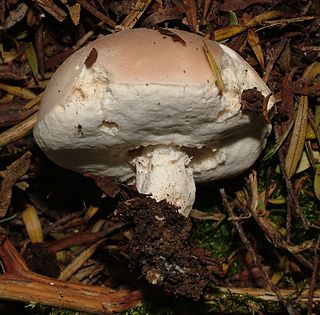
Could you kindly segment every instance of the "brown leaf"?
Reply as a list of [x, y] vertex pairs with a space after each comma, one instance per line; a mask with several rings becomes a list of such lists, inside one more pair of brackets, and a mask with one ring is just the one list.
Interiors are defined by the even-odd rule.
[[275, 3], [278, 1], [276, 0], [228, 0], [230, 1], [226, 1], [220, 6], [221, 11], [228, 11], [232, 10], [234, 11], [246, 9], [248, 7], [254, 4], [264, 4], [262, 3], [269, 4]]
[[282, 14], [280, 11], [274, 10], [272, 11], [266, 11], [261, 14], [258, 15], [253, 18], [248, 22], [246, 24], [247, 27], [253, 27], [266, 22], [282, 16]]
[[192, 32], [196, 32], [198, 28], [197, 12], [196, 1], [194, 0], [184, 0], [183, 3], [185, 10], [186, 15], [187, 17], [188, 25]]
[[0, 218], [5, 216], [10, 205], [12, 193], [12, 189], [14, 185], [19, 179], [22, 176], [28, 171], [30, 164], [32, 154], [28, 151], [9, 166], [7, 168], [4, 172], [0, 190]]
[[137, 0], [130, 12], [125, 19], [121, 23], [119, 28], [122, 29], [133, 28], [136, 23], [137, 23], [144, 12], [145, 12], [152, 0]]
[[194, 209], [193, 208], [190, 214], [190, 217], [195, 219], [202, 220], [208, 220], [221, 221], [225, 218], [225, 214], [218, 212], [205, 212]]
[[320, 164], [316, 164], [315, 172], [314, 183], [314, 191], [317, 198], [318, 199], [320, 200]]
[[[22, 20], [25, 16], [27, 12], [29, 7], [28, 6], [25, 2], [21, 3], [20, 3], [15, 10], [11, 10], [10, 13], [10, 14], [6, 19], [5, 24], [5, 28], [10, 28], [12, 27]], [[0, 28], [1, 30], [1, 26]]]
[[168, 7], [164, 8], [161, 8], [157, 11], [151, 14], [147, 17], [145, 19], [143, 24], [146, 25], [156, 25], [163, 22], [171, 20], [177, 20], [182, 19], [183, 15], [184, 14], [180, 11], [178, 7]]
[[76, 0], [80, 5], [92, 14], [102, 21], [108, 25], [112, 27], [116, 27], [116, 23], [110, 18], [96, 9], [96, 8], [87, 1], [85, 0]]
[[266, 69], [263, 76], [263, 80], [267, 83], [269, 79], [270, 75], [271, 72], [275, 64], [279, 57], [285, 46], [287, 41], [281, 41], [281, 42], [271, 49], [269, 53], [269, 61], [267, 64]]
[[278, 63], [283, 72], [291, 72], [292, 67], [291, 66], [291, 60], [292, 58], [291, 53], [290, 40], [289, 40], [286, 45], [281, 54], [279, 58]]
[[285, 172], [290, 179], [295, 173], [303, 151], [305, 141], [305, 137], [307, 128], [308, 116], [308, 96], [301, 96], [300, 99], [291, 138], [288, 150], [285, 161]]
[[51, 15], [60, 22], [64, 21], [67, 16], [67, 13], [65, 12], [59, 7], [51, 0], [36, 0], [37, 4], [48, 13]]
[[84, 174], [85, 176], [93, 179], [98, 187], [107, 195], [112, 198], [114, 198], [120, 191], [120, 186], [113, 180], [107, 177], [99, 176], [92, 174]]
[[214, 31], [214, 40], [217, 41], [221, 41], [227, 39], [245, 31], [247, 28], [246, 26], [234, 25], [230, 26], [227, 26], [221, 29]]
[[70, 6], [68, 4], [67, 7], [69, 11], [70, 15], [70, 16], [74, 25], [78, 25], [80, 20], [81, 5], [78, 3], [75, 4]]
[[13, 86], [5, 84], [0, 83], [0, 89], [5, 91], [9, 93], [17, 96], [21, 98], [29, 100], [35, 98], [36, 96], [36, 94], [35, 94], [29, 90], [18, 86]]
[[26, 67], [21, 65], [17, 66], [18, 65], [9, 64], [11, 65], [5, 64], [0, 64], [0, 79], [3, 80], [16, 80], [14, 81], [21, 80], [26, 80], [27, 76], [28, 75], [26, 75], [28, 71]]
[[263, 70], [265, 69], [265, 64], [263, 52], [258, 34], [253, 30], [249, 29], [247, 38], [250, 45], [260, 65]]

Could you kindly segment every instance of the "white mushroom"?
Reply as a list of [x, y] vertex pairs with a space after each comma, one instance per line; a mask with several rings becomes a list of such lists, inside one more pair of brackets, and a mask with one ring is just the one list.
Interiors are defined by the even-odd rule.
[[[37, 143], [49, 158], [61, 166], [80, 172], [107, 176], [136, 184], [141, 193], [151, 194], [157, 201], [164, 199], [180, 208], [180, 212], [187, 216], [191, 210], [195, 197], [195, 182], [203, 182], [233, 176], [246, 170], [254, 163], [264, 146], [270, 127], [263, 117], [257, 116], [253, 119], [239, 110], [242, 91], [256, 87], [265, 96], [271, 92], [254, 70], [236, 53], [227, 47], [194, 34], [178, 30], [172, 30], [183, 42], [152, 29], [132, 29], [102, 37], [76, 52], [64, 62], [52, 77], [44, 95], [34, 133]], [[215, 60], [225, 86], [224, 92], [220, 95], [211, 69], [204, 51], [204, 41]], [[88, 62], [89, 52], [97, 52], [97, 56]], [[269, 107], [274, 102], [271, 97]]]

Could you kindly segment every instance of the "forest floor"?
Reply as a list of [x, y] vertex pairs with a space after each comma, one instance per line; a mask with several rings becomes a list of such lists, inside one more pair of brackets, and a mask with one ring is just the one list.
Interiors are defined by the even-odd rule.
[[[0, 277], [0, 314], [73, 314], [92, 313], [125, 312], [129, 314], [313, 314], [319, 312], [320, 292], [319, 286], [320, 172], [320, 0], [227, 0], [223, 1], [205, 0], [123, 0], [104, 1], [72, 0], [1, 0], [0, 5], [0, 251], [2, 273]], [[234, 178], [198, 186], [195, 207], [188, 219], [180, 215], [175, 208], [164, 201], [158, 203], [138, 193], [134, 187], [102, 178], [80, 175], [62, 168], [49, 161], [33, 140], [32, 131], [45, 88], [52, 74], [67, 57], [100, 35], [107, 35], [124, 28], [153, 27], [160, 31], [167, 27], [189, 31], [222, 43], [237, 51], [259, 74], [272, 91], [276, 102], [271, 112], [252, 106], [246, 109], [265, 116], [273, 127], [266, 148], [254, 166], [244, 174]], [[189, 272], [175, 275], [162, 260]]]

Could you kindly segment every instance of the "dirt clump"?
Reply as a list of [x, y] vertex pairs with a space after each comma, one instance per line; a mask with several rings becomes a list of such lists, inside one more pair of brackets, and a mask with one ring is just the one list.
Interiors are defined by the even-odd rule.
[[208, 282], [208, 272], [204, 258], [208, 255], [205, 250], [198, 248], [191, 244], [190, 240], [190, 236], [192, 225], [190, 219], [180, 214], [177, 208], [165, 201], [157, 202], [149, 197], [131, 199], [120, 203], [116, 211], [117, 217], [125, 222], [131, 222], [133, 225], [134, 235], [129, 243], [130, 269], [139, 268], [143, 277], [151, 284], [159, 286], [166, 292], [175, 296], [182, 296], [198, 300], [202, 294], [204, 289]]

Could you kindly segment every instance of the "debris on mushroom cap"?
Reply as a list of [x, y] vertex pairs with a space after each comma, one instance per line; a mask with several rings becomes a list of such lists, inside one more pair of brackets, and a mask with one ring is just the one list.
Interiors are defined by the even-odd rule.
[[[204, 49], [204, 37], [178, 30], [170, 30], [182, 39], [185, 45], [153, 29], [134, 29], [120, 32], [100, 38], [81, 49], [68, 58], [52, 77], [44, 96], [34, 134], [36, 141], [49, 158], [62, 166], [80, 172], [112, 177], [124, 181], [136, 182], [141, 192], [150, 193], [158, 200], [165, 198], [179, 207], [184, 215], [188, 215], [194, 201], [195, 182], [209, 181], [239, 174], [253, 164], [265, 144], [265, 139], [271, 128], [262, 115], [251, 116], [241, 111], [241, 95], [244, 90], [255, 88], [265, 96], [271, 93], [260, 77], [236, 52], [221, 44], [205, 39], [206, 47], [213, 58], [223, 80], [224, 90], [220, 95]], [[272, 96], [269, 100], [269, 108], [273, 103]], [[92, 51], [96, 52], [92, 61]], [[154, 169], [157, 173], [151, 174]], [[183, 188], [177, 189], [181, 184]]]

